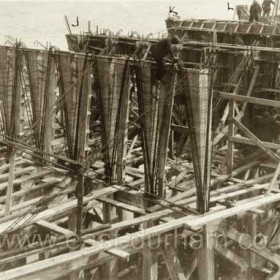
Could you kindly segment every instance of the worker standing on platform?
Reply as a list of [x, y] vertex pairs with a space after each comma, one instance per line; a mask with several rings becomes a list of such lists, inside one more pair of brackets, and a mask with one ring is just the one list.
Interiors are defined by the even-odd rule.
[[158, 69], [156, 76], [156, 80], [161, 80], [164, 74], [165, 63], [164, 62], [164, 58], [168, 56], [169, 55], [172, 60], [176, 59], [173, 53], [172, 46], [172, 44], [178, 44], [180, 43], [180, 39], [176, 34], [175, 36], [162, 39], [158, 41], [158, 42], [151, 46], [151, 52], [155, 61], [156, 61], [156, 65]]
[[262, 11], [262, 7], [261, 6], [258, 2], [259, 1], [254, 0], [250, 7], [250, 17], [249, 21], [252, 22], [255, 20], [256, 21], [258, 21]]
[[273, 4], [276, 4], [271, 0], [264, 0], [262, 5], [263, 13], [263, 17], [269, 17], [271, 9], [271, 4], [275, 5]]

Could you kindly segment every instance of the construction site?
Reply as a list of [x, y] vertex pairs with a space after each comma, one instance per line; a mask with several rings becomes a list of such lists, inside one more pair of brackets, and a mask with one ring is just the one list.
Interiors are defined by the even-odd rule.
[[[236, 279], [261, 280], [280, 280], [280, 192], [279, 185], [280, 165], [280, 48], [280, 26], [275, 22], [222, 21], [214, 20], [185, 20], [170, 16], [166, 21], [166, 34], [161, 34], [156, 38], [132, 32], [125, 36], [97, 27], [93, 32], [89, 23], [87, 32], [74, 34], [65, 16], [68, 33], [66, 37], [70, 51], [61, 51], [54, 47], [39, 50], [25, 47], [24, 43], [10, 40], [10, 44], [0, 47], [0, 279], [118, 280], [232, 280]], [[157, 66], [149, 49], [164, 37], [177, 34], [182, 42], [172, 47], [178, 61], [166, 60], [162, 81], [156, 79]]]

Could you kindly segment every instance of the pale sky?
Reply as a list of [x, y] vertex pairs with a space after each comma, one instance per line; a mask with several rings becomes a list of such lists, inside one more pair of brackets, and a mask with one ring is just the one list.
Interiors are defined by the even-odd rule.
[[[52, 1], [73, 2], [80, 2], [78, 1], [87, 2], [85, 1], [94, 2], [138, 2], [146, 2], [144, 1], [151, 2], [168, 2], [172, 3], [174, 1], [166, 0], [0, 0], [0, 2], [26, 2], [24, 1], [31, 2], [48, 2]], [[225, 5], [228, 2], [233, 5], [240, 4], [248, 4], [252, 3], [252, 0], [224, 0]], [[216, 1], [214, 0], [204, 0], [204, 2], [206, 2], [210, 3], [210, 2], [214, 3]], [[188, 0], [178, 0], [181, 2], [188, 2]], [[259, 0], [259, 2], [262, 2], [262, 0]]]

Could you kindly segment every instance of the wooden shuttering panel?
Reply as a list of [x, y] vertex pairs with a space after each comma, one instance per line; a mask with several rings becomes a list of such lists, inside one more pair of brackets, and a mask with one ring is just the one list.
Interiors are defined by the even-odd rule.
[[86, 138], [87, 128], [89, 124], [88, 121], [88, 108], [91, 91], [92, 77], [91, 78], [92, 68], [92, 61], [90, 57], [75, 56], [74, 54], [70, 55], [67, 53], [61, 53], [59, 57], [60, 91], [60, 99], [63, 100], [63, 112], [65, 120], [65, 130], [67, 143], [68, 155], [71, 159], [76, 160], [83, 161], [84, 151], [86, 148]]
[[162, 196], [164, 196], [165, 188], [164, 184], [165, 180], [165, 167], [166, 163], [168, 142], [173, 104], [173, 100], [175, 80], [175, 71], [171, 71], [170, 69], [166, 69], [164, 76], [161, 82], [159, 83], [155, 80], [155, 76], [157, 69], [153, 68], [151, 65], [144, 62], [140, 62], [137, 73], [139, 105], [139, 112], [141, 119], [142, 146], [144, 155], [145, 167], [145, 180], [146, 191], [151, 194]]
[[51, 104], [46, 104], [49, 99], [47, 95], [49, 94], [48, 90], [49, 84], [49, 75], [52, 75], [54, 73], [49, 73], [50, 69], [47, 69], [50, 67], [49, 58], [49, 52], [42, 51], [36, 50], [24, 50], [29, 81], [30, 96], [32, 112], [32, 124], [34, 132], [35, 141], [37, 148], [43, 148], [44, 138], [44, 128], [43, 128], [46, 118], [50, 118], [53, 116], [46, 114], [47, 108]]
[[108, 181], [118, 181], [118, 183], [124, 182], [125, 170], [126, 140], [127, 138], [127, 125], [129, 105], [131, 79], [129, 61], [119, 58], [99, 57], [96, 60], [95, 86], [100, 107], [102, 130], [103, 156], [105, 163], [105, 174], [107, 177]]
[[0, 91], [2, 119], [5, 133], [10, 136], [14, 135], [14, 131], [15, 127], [14, 123], [15, 107], [15, 95], [17, 83], [17, 73], [16, 60], [17, 52], [15, 47], [5, 47], [1, 46], [0, 49]]
[[203, 212], [208, 211], [209, 205], [209, 199], [211, 159], [211, 135], [212, 113], [212, 94], [211, 81], [209, 69], [188, 69], [187, 72], [189, 84], [188, 83], [189, 89], [185, 92], [190, 94], [192, 121], [188, 124], [194, 127], [194, 131], [193, 136], [195, 140], [192, 145], [193, 154], [197, 160], [197, 164], [194, 164], [195, 172], [201, 179], [196, 178], [196, 183], [198, 190], [198, 194], [197, 206], [199, 210]]
[[209, 108], [210, 88], [210, 77], [208, 69], [196, 70], [188, 69], [189, 81], [190, 92], [193, 111], [195, 133], [198, 150], [199, 162], [201, 170], [202, 182], [204, 177], [205, 164], [207, 145], [207, 140], [209, 128], [208, 126], [211, 121], [209, 123], [209, 111], [212, 108]]

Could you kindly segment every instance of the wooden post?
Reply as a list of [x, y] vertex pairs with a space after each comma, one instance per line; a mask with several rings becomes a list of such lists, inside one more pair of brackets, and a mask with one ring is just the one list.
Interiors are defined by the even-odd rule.
[[[117, 280], [118, 266], [118, 260], [116, 259], [112, 260], [114, 261], [109, 261], [109, 262], [101, 266], [100, 272], [101, 274], [101, 279], [116, 280]], [[112, 205], [111, 205], [108, 203], [103, 203], [103, 220], [104, 224], [110, 224], [112, 220]]]
[[149, 243], [145, 241], [144, 245], [142, 257], [142, 262], [143, 260], [142, 267], [142, 280], [157, 280], [158, 278], [158, 250], [149, 248]]
[[214, 250], [214, 246], [213, 248], [214, 240], [213, 225], [209, 223], [208, 225], [203, 226], [203, 231], [202, 231], [204, 235], [203, 238], [203, 248], [199, 249], [197, 257], [198, 257], [198, 271], [199, 279], [202, 280], [214, 280], [215, 278], [215, 269]]
[[130, 84], [131, 78], [130, 71], [129, 62], [125, 62], [125, 63], [122, 75], [123, 76], [118, 79], [122, 81], [121, 86], [122, 93], [120, 92], [119, 108], [119, 112], [117, 115], [117, 119], [116, 121], [118, 125], [117, 127], [118, 129], [116, 137], [117, 137], [117, 149], [116, 154], [117, 152], [116, 171], [116, 178], [119, 184], [123, 183], [125, 178], [125, 163], [127, 152], [127, 142], [128, 126], [128, 122], [130, 102]]
[[101, 266], [100, 269], [101, 276], [100, 278], [105, 280], [118, 280], [118, 259], [114, 259], [108, 263]]
[[164, 185], [165, 177], [165, 167], [167, 158], [167, 154], [168, 142], [170, 135], [171, 122], [172, 116], [172, 112], [174, 100], [175, 88], [176, 74], [170, 73], [170, 69], [165, 75], [161, 84], [160, 100], [159, 105], [159, 120], [158, 120], [160, 132], [160, 136], [158, 136], [158, 147], [157, 152], [158, 154], [156, 159], [158, 163], [159, 168], [157, 177], [158, 183], [158, 195], [164, 198], [165, 194], [165, 183]]
[[[228, 148], [226, 157], [226, 162], [227, 174], [232, 175], [233, 167], [233, 162], [234, 144], [232, 140], [231, 142], [228, 138]], [[230, 137], [234, 136], [234, 125], [233, 121], [234, 115], [234, 108], [235, 104], [233, 100], [230, 100], [229, 103], [229, 124], [228, 137]]]
[[86, 56], [84, 63], [84, 68], [82, 80], [82, 91], [78, 94], [80, 94], [79, 99], [79, 104], [78, 115], [79, 117], [76, 125], [77, 129], [76, 131], [77, 151], [77, 159], [80, 164], [80, 167], [78, 179], [79, 182], [77, 186], [77, 198], [78, 202], [77, 209], [77, 227], [76, 231], [81, 243], [81, 236], [83, 208], [84, 184], [85, 177], [84, 174], [83, 166], [86, 160], [87, 138], [88, 129], [89, 125], [89, 107], [91, 95], [91, 90], [92, 82], [91, 71], [92, 63], [86, 59], [88, 59]]
[[[49, 69], [49, 74], [47, 82], [46, 80], [48, 90], [45, 97], [46, 102], [45, 107], [46, 105], [46, 111], [51, 113], [47, 115], [44, 119], [45, 126], [44, 148], [45, 152], [50, 153], [52, 152], [52, 143], [54, 136], [53, 126], [54, 120], [53, 107], [52, 107], [55, 101], [55, 94], [56, 80], [55, 67], [55, 63], [54, 58], [50, 49], [49, 54], [50, 57], [49, 60], [50, 65], [48, 65]], [[50, 157], [46, 156], [49, 161]]]
[[272, 179], [266, 192], [266, 195], [269, 195], [274, 188], [274, 184], [275, 185], [280, 172], [280, 161], [279, 164], [277, 166], [276, 170]]
[[182, 268], [179, 260], [177, 256], [177, 253], [174, 247], [174, 244], [170, 244], [167, 248], [162, 247], [161, 250], [163, 257], [169, 273], [170, 278], [173, 280], [186, 280], [183, 269]]
[[9, 176], [7, 192], [6, 199], [5, 212], [5, 216], [10, 215], [11, 201], [12, 194], [13, 190], [14, 174], [15, 166], [15, 160], [16, 154], [14, 149], [13, 148], [10, 156], [9, 165], [10, 163], [9, 170]]
[[[12, 108], [11, 121], [15, 121], [14, 122], [9, 124], [13, 127], [14, 125], [14, 135], [10, 135], [16, 138], [19, 136], [20, 130], [20, 126], [21, 92], [22, 94], [21, 80], [20, 61], [19, 63], [20, 58], [18, 46], [16, 46], [15, 53], [16, 58], [15, 59], [15, 67], [14, 72], [15, 70], [14, 83], [15, 91], [12, 93], [16, 95], [11, 97], [11, 98], [15, 100], [14, 104], [15, 108]], [[9, 162], [10, 163], [9, 172], [9, 176], [7, 192], [6, 199], [5, 212], [5, 216], [10, 215], [11, 204], [11, 200], [13, 189], [14, 180], [15, 164], [15, 158], [16, 156], [15, 149], [12, 148], [12, 149]], [[8, 91], [7, 94], [9, 94]]]
[[215, 31], [213, 31], [213, 43], [214, 45], [217, 44], [217, 32]]
[[[158, 278], [158, 259], [159, 249], [157, 248], [151, 248], [151, 246], [155, 246], [159, 244], [155, 244], [156, 240], [150, 239], [149, 240], [144, 242], [143, 244], [142, 257], [142, 280], [157, 280]], [[145, 222], [143, 225], [143, 229], [146, 229], [153, 226], [153, 222]]]
[[83, 204], [84, 186], [84, 174], [80, 174], [79, 177], [77, 187], [78, 188], [77, 195], [78, 204], [77, 209], [77, 216], [76, 233], [80, 240], [79, 240], [81, 243], [81, 234], [83, 217]]
[[72, 34], [70, 26], [68, 19], [66, 15], [64, 15], [65, 23], [68, 30], [69, 34]]
[[[77, 215], [76, 213], [72, 213], [68, 215], [68, 229], [71, 231], [75, 232], [77, 229]], [[79, 272], [77, 271], [75, 271], [70, 274], [69, 275], [69, 279], [72, 280], [78, 279]]]
[[174, 131], [175, 130], [171, 129], [169, 139], [169, 157], [172, 159], [174, 159], [175, 154], [174, 151]]

